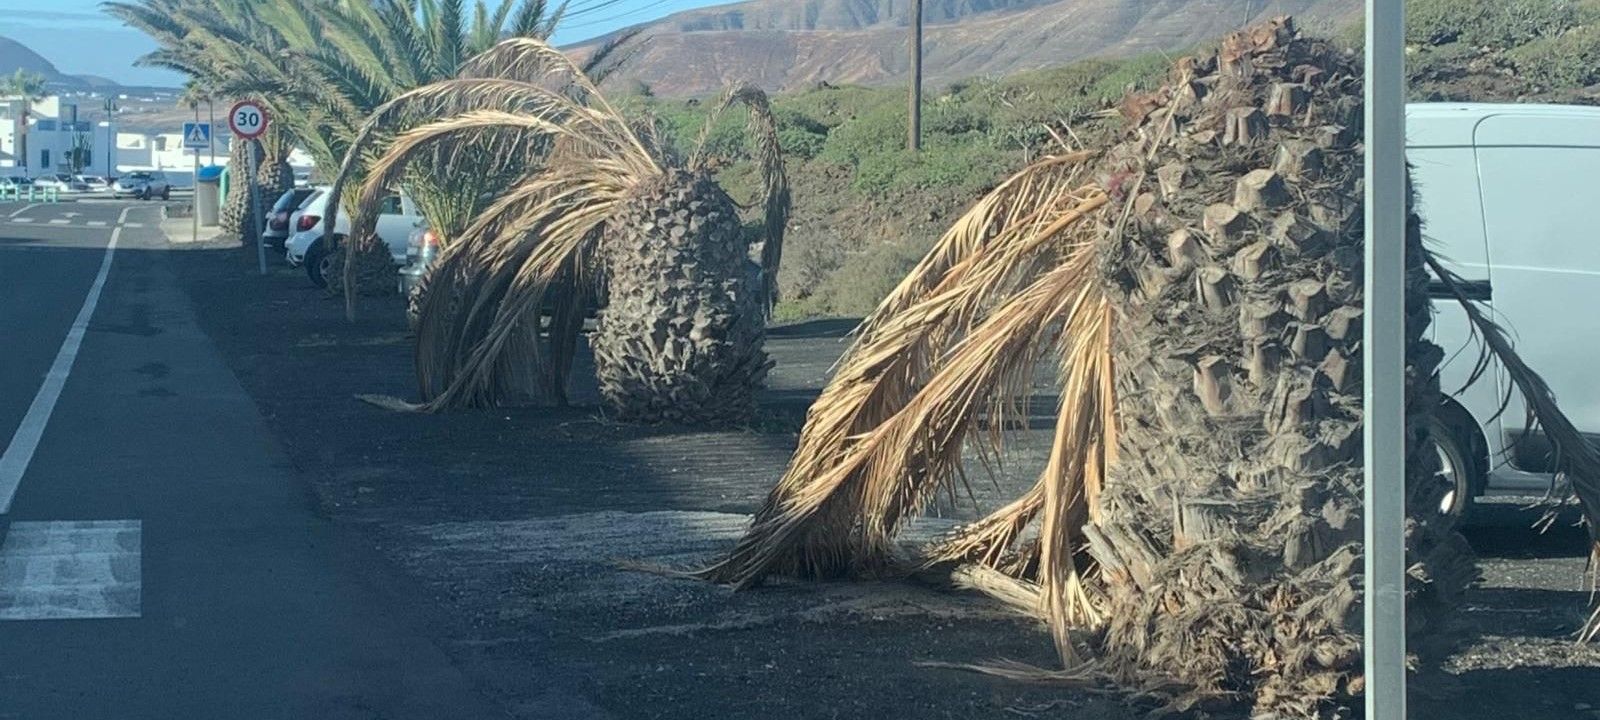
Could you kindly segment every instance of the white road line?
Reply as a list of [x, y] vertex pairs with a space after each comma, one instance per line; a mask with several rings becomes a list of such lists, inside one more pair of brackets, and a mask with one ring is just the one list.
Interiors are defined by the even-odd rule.
[[34, 218], [13, 218], [11, 222], [18, 223], [30, 223], [34, 222]]
[[7, 514], [25, 472], [31, 460], [71, 370], [111, 268], [122, 225], [131, 208], [125, 208], [119, 217], [119, 226], [113, 230], [97, 275], [80, 310], [42, 384], [17, 430], [0, 458], [0, 515]]
[[[119, 225], [131, 228], [143, 228], [145, 224], [141, 223], [122, 223], [119, 219]], [[126, 212], [126, 210], [123, 211]]]
[[65, 219], [56, 218], [58, 219], [52, 219], [47, 222], [52, 225], [65, 225], [70, 223], [70, 220]]
[[16, 210], [9, 214], [7, 217], [14, 218], [26, 211], [40, 205], [40, 203], [32, 203]]
[[87, 221], [85, 225], [92, 227], [104, 227], [108, 224], [104, 221]]

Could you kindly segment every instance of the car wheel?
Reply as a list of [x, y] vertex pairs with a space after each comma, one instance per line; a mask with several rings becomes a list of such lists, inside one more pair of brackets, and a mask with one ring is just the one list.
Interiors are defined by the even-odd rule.
[[166, 186], [163, 190], [161, 197], [163, 201], [170, 200], [170, 186]]
[[1443, 418], [1436, 417], [1429, 421], [1429, 432], [1440, 461], [1440, 475], [1446, 485], [1445, 494], [1439, 499], [1438, 512], [1458, 522], [1468, 516], [1476, 497], [1483, 490], [1485, 470], [1477, 454], [1472, 451], [1473, 445], [1470, 433]]
[[148, 187], [147, 187], [140, 192], [139, 199], [142, 201], [149, 201], [151, 198], [151, 194]]
[[327, 287], [327, 279], [325, 273], [330, 269], [332, 259], [325, 250], [322, 242], [318, 241], [307, 250], [303, 262], [308, 277], [316, 287], [323, 288]]

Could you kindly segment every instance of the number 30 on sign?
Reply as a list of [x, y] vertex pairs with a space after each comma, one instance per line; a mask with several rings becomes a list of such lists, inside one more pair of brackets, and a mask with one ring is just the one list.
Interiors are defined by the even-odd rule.
[[229, 110], [228, 119], [231, 130], [239, 137], [247, 139], [257, 138], [263, 134], [268, 126], [269, 118], [268, 113], [262, 105], [255, 101], [245, 100], [237, 103]]

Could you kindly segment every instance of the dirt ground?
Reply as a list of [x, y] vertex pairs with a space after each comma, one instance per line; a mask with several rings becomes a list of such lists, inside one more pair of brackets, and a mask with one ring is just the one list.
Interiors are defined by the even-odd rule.
[[[756, 427], [727, 433], [619, 426], [600, 418], [591, 387], [575, 387], [573, 406], [420, 415], [388, 412], [353, 399], [360, 392], [411, 397], [415, 381], [399, 298], [363, 299], [357, 324], [344, 323], [341, 306], [280, 262], [266, 278], [255, 275], [254, 253], [229, 243], [211, 243], [170, 253], [203, 324], [257, 404], [327, 514], [363, 529], [427, 601], [430, 632], [459, 666], [516, 717], [541, 718], [1117, 718], [1141, 716], [1148, 708], [1103, 695], [1021, 685], [921, 663], [1010, 659], [1049, 665], [1053, 652], [1040, 629], [980, 599], [914, 583], [779, 583], [747, 593], [622, 569], [621, 562], [692, 567], [729, 546], [782, 470], [805, 412], [842, 348], [848, 321], [817, 321], [773, 329], [767, 346], [777, 364]], [[1540, 536], [1526, 528], [1532, 516], [1513, 505], [1496, 505], [1481, 514], [1487, 525], [1468, 534], [1482, 556], [1483, 579], [1459, 617], [1461, 648], [1413, 684], [1414, 718], [1600, 718], [1600, 648], [1575, 646], [1569, 638], [1586, 613], [1582, 534], [1566, 526]], [[912, 538], [929, 536], [1013, 494], [1042, 459], [1037, 437], [1021, 437], [992, 483], [974, 483], [975, 494], [914, 527]]]

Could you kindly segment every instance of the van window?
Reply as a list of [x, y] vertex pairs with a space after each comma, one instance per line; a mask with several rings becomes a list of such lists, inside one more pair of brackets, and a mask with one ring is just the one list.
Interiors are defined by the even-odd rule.
[[400, 195], [390, 195], [383, 198], [380, 204], [379, 214], [401, 214], [402, 210]]

